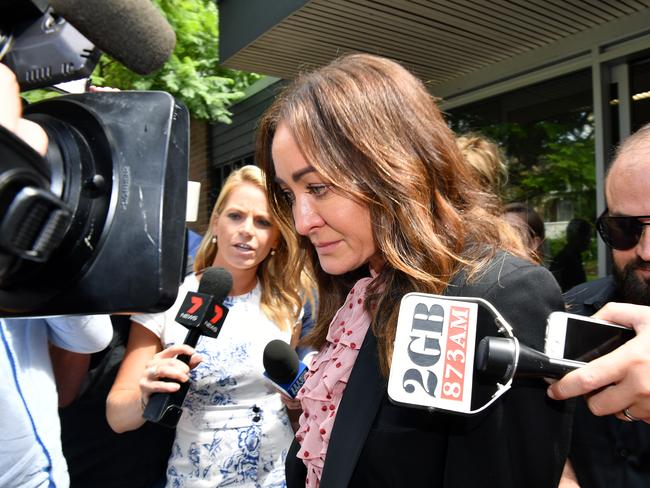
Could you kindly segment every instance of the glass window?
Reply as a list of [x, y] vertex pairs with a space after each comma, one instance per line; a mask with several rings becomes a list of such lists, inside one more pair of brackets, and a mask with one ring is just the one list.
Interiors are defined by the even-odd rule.
[[630, 91], [632, 98], [632, 108], [631, 112], [632, 116], [632, 125], [631, 130], [634, 132], [644, 125], [650, 122], [650, 58], [645, 58], [632, 63], [630, 67]]
[[[478, 132], [492, 139], [500, 145], [506, 156], [508, 168], [508, 182], [503, 191], [503, 203], [522, 202], [533, 208], [544, 220], [546, 236], [544, 250], [546, 264], [550, 265], [554, 258], [562, 258], [572, 250], [574, 255], [566, 257], [565, 265], [573, 275], [580, 275], [580, 264], [588, 280], [597, 277], [596, 243], [593, 225], [596, 215], [593, 99], [590, 70], [586, 70], [533, 85], [472, 104], [448, 111], [448, 119], [454, 131], [459, 135], [469, 132]], [[574, 232], [577, 227], [583, 235], [579, 245], [574, 242]], [[585, 277], [574, 276], [566, 288], [583, 281]], [[568, 224], [579, 219], [586, 221], [590, 225], [578, 224]], [[568, 243], [567, 230], [572, 237]]]

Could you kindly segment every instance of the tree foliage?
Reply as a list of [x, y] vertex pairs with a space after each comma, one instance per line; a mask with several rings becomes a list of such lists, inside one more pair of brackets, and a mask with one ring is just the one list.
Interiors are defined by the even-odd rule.
[[573, 204], [574, 210], [578, 215], [591, 216], [595, 213], [595, 199], [596, 177], [594, 167], [594, 131], [591, 111], [585, 110], [576, 110], [551, 118], [523, 124], [516, 122], [486, 122], [473, 114], [464, 113], [455, 122], [454, 128], [457, 132], [478, 131], [498, 142], [508, 157], [508, 183], [504, 197], [506, 201], [526, 201], [538, 207], [543, 207], [559, 200], [570, 200]]
[[153, 90], [167, 91], [185, 103], [193, 117], [207, 121], [230, 123], [230, 115], [227, 107], [244, 95], [244, 89], [258, 79], [259, 75], [224, 68], [219, 64], [218, 49], [218, 13], [215, 0], [153, 0], [165, 16], [176, 33], [176, 46], [170, 58], [162, 68], [156, 72], [144, 76], [136, 74], [106, 55], [102, 56], [92, 76], [93, 84], [100, 86], [110, 86], [122, 89]]

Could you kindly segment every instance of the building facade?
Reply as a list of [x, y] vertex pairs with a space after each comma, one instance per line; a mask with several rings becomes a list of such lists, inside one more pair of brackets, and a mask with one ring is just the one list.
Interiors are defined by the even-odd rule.
[[[226, 174], [233, 167], [253, 161], [255, 122], [282, 85], [301, 71], [322, 65], [344, 53], [367, 52], [398, 60], [423, 80], [447, 116], [450, 126], [458, 133], [479, 132], [497, 141], [507, 154], [510, 180], [503, 197], [508, 201], [525, 201], [543, 216], [551, 246], [560, 247], [567, 222], [577, 217], [593, 222], [604, 209], [603, 177], [617, 142], [650, 120], [650, 0], [587, 1], [577, 0], [550, 1], [414, 0], [220, 0], [220, 54], [224, 66], [269, 75], [262, 84], [251, 87], [249, 97], [233, 107], [233, 125], [211, 127], [212, 170]], [[608, 265], [606, 249], [593, 233], [592, 247], [584, 256], [590, 277], [605, 275]]]

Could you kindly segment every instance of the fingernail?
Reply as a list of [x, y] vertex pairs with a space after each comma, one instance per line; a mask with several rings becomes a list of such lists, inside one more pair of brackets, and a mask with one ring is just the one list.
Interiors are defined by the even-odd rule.
[[552, 387], [549, 387], [547, 390], [547, 394], [551, 399], [556, 400], [557, 400], [556, 395], [555, 397], [554, 391]]

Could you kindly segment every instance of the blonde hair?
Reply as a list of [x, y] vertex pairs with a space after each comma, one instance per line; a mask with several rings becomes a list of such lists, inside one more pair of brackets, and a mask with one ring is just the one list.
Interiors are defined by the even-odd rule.
[[[258, 266], [257, 275], [260, 281], [262, 293], [261, 300], [261, 308], [264, 314], [282, 330], [292, 330], [298, 319], [304, 296], [311, 296], [305, 290], [305, 285], [308, 281], [307, 277], [285, 272], [284, 264], [286, 256], [297, 254], [295, 248], [297, 244], [294, 233], [293, 228], [272, 219], [272, 223], [279, 231], [280, 236], [273, 256], [269, 254]], [[213, 230], [215, 222], [223, 210], [233, 190], [244, 184], [251, 184], [258, 188], [266, 195], [266, 185], [264, 173], [258, 166], [247, 165], [230, 173], [223, 185], [212, 211], [209, 226], [197, 250], [194, 261], [194, 272], [199, 274], [213, 263], [218, 250], [218, 245], [213, 240]]]
[[481, 186], [487, 191], [493, 192], [496, 196], [500, 197], [503, 186], [507, 179], [507, 168], [504, 155], [497, 143], [480, 134], [472, 133], [468, 133], [457, 137], [456, 142], [465, 161], [473, 168]]
[[[267, 184], [272, 213], [278, 221], [293, 227], [292, 210], [282, 195], [282, 190], [276, 181], [271, 151], [274, 136], [279, 123], [285, 123], [309, 163], [336, 191], [368, 207], [376, 246], [386, 263], [369, 289], [365, 306], [371, 315], [373, 332], [377, 336], [380, 364], [385, 375], [389, 369], [400, 298], [408, 292], [442, 293], [454, 274], [464, 267], [471, 278], [485, 268], [497, 249], [505, 249], [525, 258], [523, 246], [514, 231], [500, 218], [485, 210], [486, 193], [481, 191], [462, 157], [452, 134], [434, 100], [421, 82], [396, 62], [376, 56], [359, 54], [343, 57], [316, 71], [299, 77], [279, 96], [261, 119], [257, 142], [256, 159], [268, 174]], [[327, 275], [321, 268], [314, 248], [306, 237], [300, 237], [299, 255], [291, 258], [287, 273], [305, 262], [312, 267], [318, 287], [319, 312], [317, 322], [309, 338], [312, 346], [321, 347], [326, 338], [329, 324], [355, 280], [367, 270], [361, 269], [338, 276]], [[383, 311], [381, 324], [377, 319], [377, 310]]]

